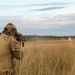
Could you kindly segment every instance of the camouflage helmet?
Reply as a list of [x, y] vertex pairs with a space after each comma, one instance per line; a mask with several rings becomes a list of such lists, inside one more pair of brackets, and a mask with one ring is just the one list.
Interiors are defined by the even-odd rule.
[[13, 23], [8, 23], [5, 27], [3, 31], [7, 31], [10, 32], [15, 31], [15, 32], [17, 35], [21, 33], [17, 32], [17, 29]]
[[6, 25], [3, 30], [3, 32], [7, 32], [5, 31], [11, 32], [12, 31], [12, 27], [10, 25]]

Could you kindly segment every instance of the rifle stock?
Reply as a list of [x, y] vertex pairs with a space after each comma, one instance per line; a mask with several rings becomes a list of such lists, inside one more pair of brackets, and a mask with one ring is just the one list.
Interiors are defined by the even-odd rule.
[[18, 42], [21, 42], [22, 46], [23, 47], [24, 47], [24, 43], [26, 40], [26, 39], [24, 35], [16, 35], [15, 37]]

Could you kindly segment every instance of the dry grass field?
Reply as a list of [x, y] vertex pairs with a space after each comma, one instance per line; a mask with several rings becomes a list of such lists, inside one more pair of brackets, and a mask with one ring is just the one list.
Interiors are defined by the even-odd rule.
[[17, 65], [16, 70], [20, 75], [75, 75], [75, 41], [73, 38], [72, 42], [68, 42], [67, 40], [43, 40], [29, 41], [25, 43], [25, 47], [23, 48], [22, 49], [24, 53], [24, 57], [22, 61], [21, 60], [20, 73], [19, 72], [19, 68], [18, 64], [19, 66], [19, 61], [17, 61]]

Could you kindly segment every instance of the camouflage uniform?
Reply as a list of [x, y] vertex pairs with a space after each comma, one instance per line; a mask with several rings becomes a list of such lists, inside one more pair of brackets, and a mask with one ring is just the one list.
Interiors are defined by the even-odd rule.
[[[6, 24], [6, 27], [4, 29], [2, 34], [0, 34], [0, 44], [1, 42], [0, 47], [0, 75], [18, 75], [16, 74], [15, 73], [13, 67], [13, 58], [15, 58], [19, 60], [23, 58], [23, 54], [20, 50], [20, 46], [18, 44], [16, 40], [13, 36], [9, 35], [6, 35], [4, 32], [8, 31], [7, 30], [11, 32], [12, 32], [12, 30], [11, 26], [7, 26]], [[6, 28], [8, 29], [5, 29]]]

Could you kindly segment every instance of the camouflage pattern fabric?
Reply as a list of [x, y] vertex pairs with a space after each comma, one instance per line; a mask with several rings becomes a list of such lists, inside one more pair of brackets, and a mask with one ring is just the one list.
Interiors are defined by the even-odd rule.
[[[23, 54], [24, 53], [20, 52], [20, 48], [15, 38], [4, 34], [1, 34], [0, 37], [0, 44], [1, 42], [0, 47], [0, 75], [15, 75], [14, 69], [12, 69], [12, 65], [13, 65], [11, 61], [12, 61], [12, 57], [18, 59], [19, 60], [23, 58]], [[20, 56], [20, 54], [21, 54], [21, 55]]]
[[8, 32], [13, 32], [14, 29], [16, 35], [20, 35], [20, 34], [17, 30], [17, 29], [13, 23], [9, 23], [4, 27], [3, 32], [10, 31]]

